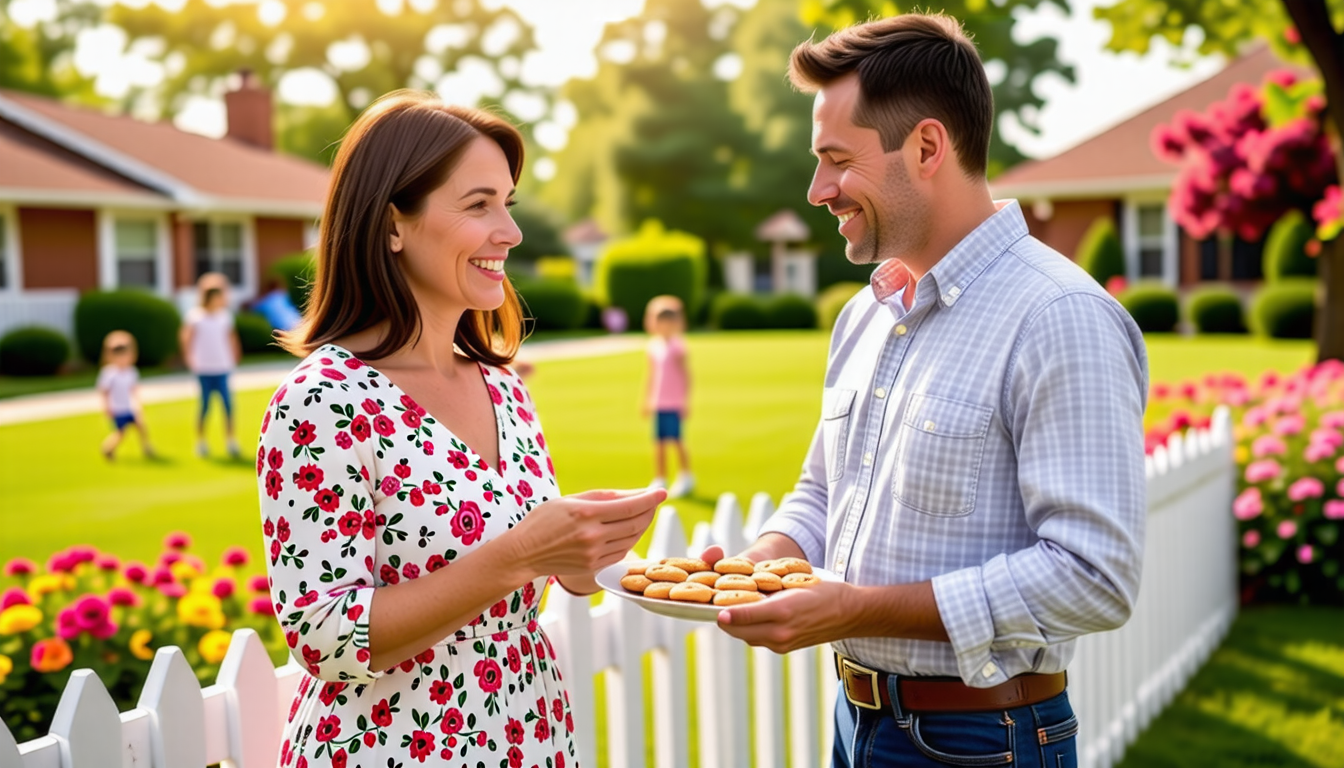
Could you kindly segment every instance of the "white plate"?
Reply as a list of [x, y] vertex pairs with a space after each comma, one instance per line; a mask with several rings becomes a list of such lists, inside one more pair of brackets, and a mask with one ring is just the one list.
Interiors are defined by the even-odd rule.
[[[618, 562], [599, 571], [595, 580], [605, 591], [623, 599], [628, 600], [653, 613], [683, 620], [715, 623], [719, 612], [726, 608], [722, 606], [651, 598], [625, 590], [619, 583], [621, 578], [627, 574], [630, 564], [626, 562]], [[840, 577], [832, 572], [814, 567], [813, 573], [824, 581], [842, 581]]]

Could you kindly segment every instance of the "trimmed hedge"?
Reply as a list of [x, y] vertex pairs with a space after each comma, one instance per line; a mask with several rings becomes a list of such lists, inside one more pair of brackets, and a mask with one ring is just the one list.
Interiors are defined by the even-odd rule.
[[1315, 237], [1315, 229], [1305, 218], [1301, 212], [1293, 210], [1287, 213], [1272, 225], [1266, 238], [1263, 254], [1263, 269], [1265, 281], [1276, 282], [1289, 278], [1299, 277], [1314, 278], [1317, 274], [1317, 260], [1306, 254], [1306, 245]]
[[850, 282], [835, 283], [825, 290], [817, 297], [816, 304], [819, 327], [824, 330], [832, 330], [845, 305], [859, 292], [868, 285], [866, 283]]
[[1176, 292], [1164, 284], [1154, 281], [1136, 283], [1119, 295], [1118, 300], [1132, 316], [1142, 332], [1170, 332], [1174, 330], [1179, 318], [1179, 300]]
[[524, 307], [524, 315], [534, 319], [534, 330], [571, 330], [581, 327], [588, 317], [588, 303], [577, 284], [573, 280], [551, 277], [514, 280], [514, 286]]
[[750, 294], [723, 293], [715, 296], [711, 310], [711, 326], [723, 330], [748, 330], [768, 328], [769, 319], [763, 302]]
[[274, 344], [273, 329], [269, 321], [259, 313], [251, 311], [246, 311], [235, 314], [235, 327], [243, 353], [252, 353], [280, 349]]
[[1187, 298], [1186, 307], [1186, 319], [1197, 333], [1205, 334], [1226, 333], [1246, 333], [1242, 302], [1239, 294], [1227, 286], [1210, 285], [1194, 289]]
[[85, 359], [95, 364], [99, 363], [103, 338], [113, 330], [126, 330], [136, 339], [139, 354], [137, 364], [143, 366], [152, 366], [161, 364], [177, 352], [180, 317], [172, 303], [153, 294], [141, 290], [128, 289], [108, 291], [94, 291], [84, 294], [75, 307], [75, 339], [81, 354]]
[[1080, 242], [1076, 254], [1076, 262], [1104, 287], [1112, 277], [1125, 275], [1126, 269], [1124, 254], [1113, 221], [1108, 217], [1099, 217], [1092, 223]]
[[314, 275], [315, 261], [312, 255], [305, 251], [280, 258], [271, 265], [268, 273], [279, 278], [284, 282], [292, 304], [300, 313], [304, 311]]
[[810, 300], [795, 294], [781, 294], [766, 302], [764, 308], [769, 329], [812, 329], [817, 327], [818, 317], [816, 308]]
[[1287, 278], [1277, 282], [1264, 284], [1256, 295], [1252, 305], [1252, 314], [1255, 330], [1259, 335], [1275, 338], [1309, 339], [1313, 337], [1315, 317], [1315, 296], [1317, 284], [1315, 280], [1304, 278]]
[[41, 326], [26, 326], [12, 330], [0, 339], [0, 373], [12, 376], [47, 376], [55, 374], [70, 355], [70, 345], [64, 335], [53, 329]]
[[665, 230], [657, 220], [650, 220], [643, 225], [635, 236], [610, 243], [599, 258], [596, 266], [595, 291], [603, 307], [615, 306], [625, 311], [632, 329], [642, 326], [645, 305], [655, 296], [669, 294], [681, 299], [688, 318], [695, 318], [705, 297], [708, 268], [703, 240], [685, 232]]

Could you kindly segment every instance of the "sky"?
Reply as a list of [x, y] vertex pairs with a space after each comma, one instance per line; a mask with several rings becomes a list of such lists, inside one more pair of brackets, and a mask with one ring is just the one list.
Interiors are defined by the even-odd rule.
[[[1146, 56], [1107, 53], [1101, 49], [1110, 32], [1108, 26], [1091, 18], [1097, 0], [1071, 0], [1072, 14], [1066, 15], [1051, 4], [1020, 14], [1013, 35], [1024, 43], [1050, 33], [1060, 41], [1059, 59], [1076, 66], [1077, 83], [1046, 75], [1037, 80], [1036, 89], [1047, 101], [1039, 116], [1041, 135], [1034, 135], [1011, 119], [1003, 121], [1002, 132], [1029, 156], [1042, 157], [1053, 155], [1217, 72], [1222, 63], [1216, 58], [1196, 58], [1193, 66], [1184, 69], [1171, 64], [1172, 48], [1158, 41]], [[482, 0], [487, 6], [509, 5], [533, 26], [539, 49], [520, 63], [522, 80], [538, 87], [556, 86], [571, 78], [594, 75], [598, 63], [593, 51], [605, 24], [638, 14], [644, 0]], [[152, 85], [162, 72], [142, 51], [127, 50], [125, 36], [112, 27], [84, 33], [76, 53], [76, 67], [97, 77], [97, 90], [115, 98], [133, 86]], [[224, 133], [224, 107], [218, 98], [193, 97], [175, 118], [177, 126], [215, 137]], [[316, 72], [291, 73], [279, 85], [279, 96], [288, 102], [322, 102], [335, 94], [328, 80]], [[491, 88], [491, 73], [467, 71], [449, 74], [438, 82], [445, 97], [471, 100], [474, 95]], [[46, 20], [55, 12], [55, 0], [13, 0], [8, 11], [17, 23]], [[539, 123], [538, 139], [550, 149], [562, 145], [575, 116], [562, 112]], [[359, 44], [337, 45], [329, 52], [351, 67], [362, 64]], [[707, 5], [749, 5], [755, 0], [705, 0]], [[391, 8], [434, 0], [378, 0]], [[280, 4], [262, 1], [258, 10], [264, 14]], [[529, 107], [523, 102], [507, 105], [520, 115]], [[182, 0], [152, 0], [167, 6], [181, 5]], [[151, 0], [121, 0], [130, 6]]]

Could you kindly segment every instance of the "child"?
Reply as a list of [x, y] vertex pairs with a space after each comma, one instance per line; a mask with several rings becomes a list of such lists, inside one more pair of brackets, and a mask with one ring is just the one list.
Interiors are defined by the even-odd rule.
[[114, 431], [102, 442], [101, 451], [107, 460], [112, 460], [128, 426], [134, 425], [139, 432], [142, 448], [146, 457], [154, 459], [155, 455], [149, 440], [137, 396], [138, 372], [136, 368], [137, 348], [135, 338], [126, 331], [119, 330], [110, 332], [104, 339], [101, 358], [102, 366], [97, 379], [97, 390], [103, 395], [105, 411], [113, 423]]
[[224, 409], [228, 453], [233, 458], [239, 458], [240, 452], [234, 434], [231, 396], [228, 384], [228, 376], [236, 366], [241, 356], [241, 344], [235, 329], [233, 315], [227, 307], [227, 298], [215, 274], [205, 274], [197, 281], [200, 292], [200, 305], [189, 311], [183, 323], [180, 342], [187, 366], [198, 377], [201, 393], [201, 403], [197, 426], [197, 455], [204, 457], [209, 452], [205, 437], [205, 423], [212, 395], [218, 393]]
[[687, 451], [681, 435], [681, 425], [687, 414], [690, 378], [684, 337], [685, 317], [681, 301], [677, 297], [665, 295], [653, 298], [646, 307], [644, 327], [652, 336], [648, 346], [649, 374], [647, 391], [643, 411], [645, 416], [654, 415], [655, 426], [656, 475], [650, 487], [661, 488], [666, 486], [666, 448], [668, 442], [674, 443], [679, 455], [680, 471], [676, 481], [669, 490], [669, 497], [683, 497], [691, 493], [694, 483]]

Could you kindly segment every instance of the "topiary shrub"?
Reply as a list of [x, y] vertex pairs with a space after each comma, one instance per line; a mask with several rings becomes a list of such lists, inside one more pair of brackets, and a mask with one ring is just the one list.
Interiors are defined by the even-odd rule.
[[1179, 301], [1175, 291], [1159, 281], [1138, 282], [1119, 294], [1118, 300], [1132, 316], [1142, 332], [1170, 332], [1174, 330], [1179, 318]]
[[239, 337], [241, 348], [244, 353], [254, 353], [278, 349], [274, 344], [273, 329], [269, 321], [259, 313], [250, 311], [246, 311], [235, 314], [235, 329]]
[[305, 251], [280, 258], [270, 266], [269, 274], [280, 279], [284, 284], [294, 307], [302, 313], [305, 308], [308, 296], [311, 290], [315, 267], [314, 259], [311, 253]]
[[1256, 295], [1252, 305], [1252, 315], [1255, 331], [1260, 335], [1272, 338], [1285, 338], [1308, 339], [1314, 335], [1316, 281], [1304, 278], [1287, 278], [1277, 282], [1264, 284]]
[[636, 236], [610, 243], [599, 258], [596, 266], [595, 291], [604, 307], [614, 306], [624, 310], [633, 329], [641, 326], [645, 307], [651, 298], [669, 293], [681, 299], [689, 318], [696, 317], [705, 295], [708, 266], [706, 261], [704, 240], [684, 232], [666, 230], [655, 219], [643, 224]]
[[514, 286], [524, 307], [524, 315], [534, 319], [534, 330], [571, 330], [581, 327], [588, 316], [587, 301], [576, 283], [572, 279], [546, 278], [514, 280]]
[[768, 327], [769, 319], [763, 303], [754, 296], [745, 294], [723, 293], [715, 297], [711, 310], [711, 324], [716, 328], [723, 330], [754, 330]]
[[1191, 292], [1186, 301], [1186, 320], [1200, 334], [1231, 333], [1246, 333], [1241, 298], [1237, 292], [1226, 286], [1211, 285], [1198, 288]]
[[1265, 279], [1270, 282], [1277, 282], [1286, 278], [1299, 277], [1315, 278], [1317, 274], [1317, 261], [1306, 253], [1307, 244], [1315, 237], [1315, 229], [1300, 212], [1294, 210], [1287, 213], [1274, 223], [1267, 236], [1263, 253], [1263, 270]]
[[1085, 233], [1077, 249], [1075, 259], [1078, 264], [1103, 286], [1113, 277], [1125, 275], [1126, 269], [1124, 254], [1113, 221], [1108, 217], [1099, 217], [1093, 222]]
[[47, 376], [55, 374], [70, 355], [70, 345], [64, 335], [53, 329], [40, 326], [27, 326], [14, 329], [0, 338], [0, 373], [12, 376]]
[[99, 363], [103, 338], [113, 330], [127, 330], [136, 340], [139, 354], [137, 364], [143, 366], [160, 365], [177, 351], [177, 338], [180, 321], [176, 308], [169, 301], [142, 290], [128, 290], [94, 291], [84, 294], [75, 307], [75, 339], [81, 354], [88, 362]]
[[866, 283], [850, 282], [842, 282], [833, 285], [822, 292], [816, 300], [818, 327], [824, 330], [831, 330], [834, 326], [845, 305], [860, 291], [868, 285]]
[[793, 294], [781, 294], [767, 301], [763, 307], [766, 317], [767, 327], [778, 329], [811, 329], [817, 327], [817, 312], [812, 302], [801, 296]]

